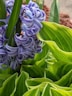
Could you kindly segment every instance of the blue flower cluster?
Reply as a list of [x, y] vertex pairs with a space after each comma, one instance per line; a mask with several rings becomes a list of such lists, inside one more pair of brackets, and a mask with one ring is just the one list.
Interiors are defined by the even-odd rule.
[[23, 5], [21, 7], [20, 15], [19, 17], [21, 21], [21, 34], [16, 33], [14, 37], [16, 43], [16, 47], [9, 46], [9, 45], [5, 43], [6, 39], [5, 38], [5, 34], [7, 25], [12, 11], [14, 3], [14, 0], [7, 0], [6, 2], [7, 14], [7, 18], [4, 20], [0, 20], [0, 21], [5, 23], [5, 25], [1, 26], [0, 29], [0, 67], [3, 64], [5, 64], [9, 66], [13, 69], [15, 69], [20, 65], [18, 64], [22, 64], [22, 61], [25, 60], [29, 59], [30, 58], [34, 58], [35, 54], [41, 52], [41, 42], [37, 39], [36, 35], [38, 31], [39, 32], [42, 27], [41, 21], [42, 22], [44, 19], [45, 21], [45, 12], [43, 10], [39, 9], [39, 7], [36, 3], [31, 0], [30, 0], [29, 4]]

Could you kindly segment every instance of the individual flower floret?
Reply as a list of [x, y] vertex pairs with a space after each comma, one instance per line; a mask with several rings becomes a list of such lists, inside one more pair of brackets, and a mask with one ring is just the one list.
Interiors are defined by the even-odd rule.
[[11, 15], [14, 3], [14, 0], [6, 0], [6, 4], [7, 16], [10, 16]]

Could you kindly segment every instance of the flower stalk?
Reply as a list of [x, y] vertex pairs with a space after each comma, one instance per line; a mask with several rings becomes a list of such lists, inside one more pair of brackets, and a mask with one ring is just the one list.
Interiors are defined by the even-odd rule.
[[[7, 18], [6, 17], [6, 9], [4, 0], [0, 0], [0, 20], [3, 19]], [[2, 22], [0, 22], [0, 26], [3, 25], [5, 24]]]
[[16, 31], [13, 31], [18, 19], [19, 15], [22, 2], [22, 0], [15, 0], [13, 8], [9, 21], [6, 33], [6, 37], [9, 38], [9, 45], [11, 44], [10, 40], [11, 42], [14, 36], [14, 32]]

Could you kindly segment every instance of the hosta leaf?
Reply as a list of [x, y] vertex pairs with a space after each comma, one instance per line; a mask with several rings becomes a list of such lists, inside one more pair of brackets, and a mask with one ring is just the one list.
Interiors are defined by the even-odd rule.
[[57, 0], [53, 0], [50, 10], [50, 12], [49, 21], [59, 23], [59, 1]]
[[69, 86], [71, 84], [72, 80], [72, 71], [71, 69], [68, 73], [63, 76], [62, 77], [62, 78], [55, 82], [57, 84], [63, 86]]
[[[5, 1], [4, 0], [0, 0], [0, 19], [5, 19], [6, 17], [6, 12]], [[4, 23], [0, 22], [0, 26], [1, 25]]]
[[[58, 85], [53, 82], [44, 82], [40, 84], [40, 87], [42, 90], [43, 93], [43, 89], [48, 83], [50, 87], [56, 89], [61, 89], [67, 91], [72, 91], [72, 88], [68, 87], [63, 87]], [[39, 89], [39, 86], [38, 87]]]
[[51, 91], [52, 96], [64, 96], [62, 95], [55, 90], [53, 88]]
[[[72, 64], [72, 52], [67, 52], [60, 49], [56, 44], [54, 41], [44, 41], [45, 43], [47, 43], [48, 46], [51, 50], [53, 54], [56, 58], [59, 61], [63, 62], [62, 64], [60, 64], [60, 68], [61, 68], [66, 65], [65, 64], [63, 65], [63, 63], [66, 63], [67, 64], [68, 63], [69, 65]], [[53, 68], [52, 70], [54, 74], [54, 71], [53, 70], [55, 69], [53, 67], [50, 67]], [[60, 72], [61, 73], [63, 74], [62, 72]], [[70, 70], [71, 68], [69, 68]], [[56, 71], [59, 72], [59, 71]], [[56, 64], [55, 64], [56, 65]], [[53, 66], [53, 65], [52, 65]], [[58, 66], [59, 67], [59, 66]], [[61, 67], [62, 66], [62, 67]], [[58, 68], [59, 69], [59, 68]], [[62, 69], [61, 69], [62, 70]], [[64, 69], [63, 70], [64, 70]], [[58, 73], [57, 74], [58, 74]]]
[[69, 87], [72, 88], [72, 82]]
[[62, 67], [61, 75], [64, 75], [72, 69], [72, 64], [65, 64], [63, 68]]
[[35, 55], [34, 60], [37, 61], [42, 60], [40, 59], [45, 58], [48, 53], [48, 48], [46, 44], [43, 44], [42, 51], [42, 52]]
[[[62, 74], [61, 70], [62, 72], [62, 68], [67, 64], [63, 64], [62, 62], [55, 62], [54, 64], [50, 65], [48, 65], [47, 72], [48, 70], [47, 74], [50, 74], [50, 73], [53, 74], [56, 78], [57, 81], [61, 76]], [[53, 77], [52, 80], [54, 80], [54, 77], [52, 76], [49, 78]], [[48, 72], [49, 72], [49, 73], [48, 73]]]
[[[57, 62], [56, 58], [55, 58], [50, 50], [48, 50], [48, 53], [45, 59], [45, 61], [49, 64], [47, 65], [52, 65]], [[46, 45], [46, 47], [47, 47], [47, 46]]]
[[43, 58], [40, 60], [35, 62], [35, 64], [39, 67], [41, 67], [45, 69], [47, 67], [47, 63], [45, 62], [45, 58]]
[[54, 81], [58, 80], [58, 77], [55, 75], [57, 74], [55, 74], [49, 70], [47, 68], [46, 71], [46, 77], [49, 78]]
[[67, 52], [60, 49], [54, 41], [44, 41], [48, 46], [57, 60], [65, 63], [72, 64], [72, 52]]
[[0, 74], [13, 74], [14, 72], [11, 68], [8, 68], [4, 69], [0, 69]]
[[51, 91], [52, 95], [55, 96], [72, 96], [72, 92], [71, 91], [67, 91], [60, 89], [53, 89], [52, 87]]
[[44, 40], [51, 40], [55, 41], [60, 48], [66, 51], [72, 51], [72, 29], [69, 28], [62, 25], [57, 24], [52, 22], [46, 22], [46, 21], [42, 23], [43, 25], [43, 27], [37, 35], [39, 39]]
[[[40, 84], [38, 84], [36, 82], [34, 83], [34, 82], [32, 83], [32, 81], [30, 82], [29, 79], [27, 83], [28, 83], [28, 85], [27, 86], [29, 87], [29, 90], [24, 94], [24, 96], [38, 96], [38, 95], [36, 95], [36, 92], [39, 89], [40, 92], [40, 96], [65, 96], [67, 94], [67, 91], [69, 95], [72, 96], [70, 95], [72, 93], [72, 89], [68, 87], [61, 87], [61, 86], [56, 85], [55, 83], [46, 81]], [[60, 90], [63, 91], [61, 93], [58, 91], [57, 90]], [[61, 94], [64, 93], [65, 95]], [[56, 90], [54, 91], [54, 90]], [[33, 92], [33, 91], [35, 91]], [[28, 85], [29, 85], [29, 86]], [[53, 89], [53, 90], [52, 89]], [[35, 92], [35, 93], [34, 93]], [[33, 95], [32, 95], [33, 94]]]
[[32, 89], [25, 93], [23, 96], [40, 96], [40, 93], [39, 89], [35, 88], [36, 89]]
[[0, 69], [0, 87], [1, 87], [3, 83], [7, 78], [11, 76], [12, 73], [13, 75], [13, 71], [9, 68], [5, 69]]
[[0, 87], [1, 87], [3, 83], [7, 78], [11, 76], [10, 74], [0, 74]]
[[46, 84], [46, 86], [44, 88], [41, 96], [51, 96], [51, 95], [50, 92], [51, 94], [50, 89], [51, 85], [50, 84]]
[[3, 84], [3, 85], [0, 89], [0, 96], [10, 96], [11, 92], [12, 93], [15, 86], [15, 82], [17, 75], [17, 73], [15, 73], [15, 74], [11, 76], [6, 80], [5, 81]]
[[26, 82], [26, 83], [28, 87], [31, 86], [36, 86], [44, 82], [51, 82], [53, 81], [47, 78], [31, 78], [33, 79], [28, 79]]
[[22, 67], [22, 71], [25, 71], [30, 74], [28, 75], [31, 77], [38, 77], [36, 78], [40, 77], [39, 78], [44, 76], [44, 69], [42, 69], [42, 68], [35, 65], [23, 65]]
[[47, 64], [45, 60], [46, 56], [47, 58], [48, 52], [48, 48], [46, 44], [43, 44], [42, 51], [42, 52], [35, 55], [34, 60], [35, 64], [40, 67], [46, 68]]
[[25, 83], [26, 79], [30, 78], [29, 77], [27, 73], [23, 71], [22, 71], [19, 77], [18, 78], [17, 82], [16, 89], [14, 96], [22, 96], [27, 90], [26, 84]]

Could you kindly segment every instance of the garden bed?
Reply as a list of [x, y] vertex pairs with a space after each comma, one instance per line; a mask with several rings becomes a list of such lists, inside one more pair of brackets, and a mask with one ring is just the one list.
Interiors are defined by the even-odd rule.
[[[60, 24], [64, 25], [68, 27], [72, 28], [72, 21], [69, 15], [64, 13], [60, 13]], [[45, 5], [44, 4], [43, 10], [45, 11], [46, 15], [46, 21], [48, 21], [50, 12], [50, 8], [49, 8]]]

